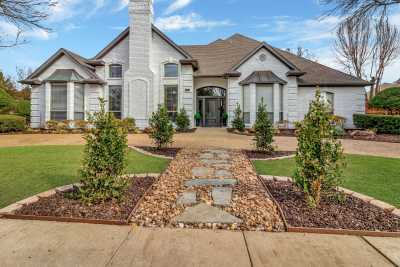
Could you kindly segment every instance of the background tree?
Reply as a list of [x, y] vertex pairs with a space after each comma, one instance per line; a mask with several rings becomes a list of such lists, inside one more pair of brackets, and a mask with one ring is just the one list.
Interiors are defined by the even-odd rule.
[[26, 40], [20, 39], [24, 31], [34, 29], [40, 29], [48, 31], [51, 30], [42, 23], [49, 17], [49, 7], [56, 5], [56, 1], [52, 0], [0, 0], [0, 18], [1, 18], [17, 27], [18, 31], [14, 41], [8, 41], [3, 39], [5, 38], [0, 36], [0, 47], [10, 47], [15, 46], [24, 42]]
[[100, 98], [100, 110], [89, 117], [89, 123], [93, 126], [84, 136], [86, 143], [84, 151], [83, 165], [80, 172], [83, 185], [80, 188], [80, 196], [82, 200], [88, 203], [95, 203], [105, 201], [112, 199], [121, 199], [126, 188], [128, 180], [122, 177], [123, 172], [126, 165], [127, 149], [127, 135], [126, 130], [122, 128], [112, 113], [105, 111], [105, 101]]
[[264, 103], [263, 97], [261, 103], [259, 103], [257, 111], [256, 120], [254, 126], [255, 134], [255, 138], [254, 138], [256, 149], [263, 152], [270, 153], [274, 151], [273, 141], [274, 129], [272, 122], [269, 120], [268, 116], [267, 107]]
[[390, 115], [396, 114], [400, 114], [400, 87], [397, 87], [393, 88], [389, 88], [379, 93], [369, 101], [370, 108], [371, 107], [384, 109], [388, 111]]
[[341, 171], [344, 165], [344, 161], [343, 150], [341, 144], [335, 137], [335, 131], [333, 123], [333, 115], [330, 114], [328, 105], [322, 100], [319, 88], [315, 94], [315, 99], [311, 102], [309, 110], [303, 121], [296, 124], [298, 145], [296, 156], [296, 170], [294, 176], [295, 182], [300, 189], [306, 194], [306, 201], [310, 206], [315, 207], [319, 205], [322, 195], [327, 195], [335, 193], [338, 185], [341, 183]]

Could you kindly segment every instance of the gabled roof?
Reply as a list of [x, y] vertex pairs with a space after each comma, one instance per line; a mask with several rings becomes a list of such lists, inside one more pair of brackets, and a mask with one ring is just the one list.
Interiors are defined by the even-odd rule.
[[91, 65], [91, 61], [85, 58], [66, 49], [61, 48], [53, 55], [46, 61], [28, 77], [24, 80], [20, 81], [21, 83], [30, 84], [41, 84], [37, 77], [42, 73], [52, 64], [56, 61], [63, 56], [65, 56], [78, 65], [82, 67], [82, 68], [89, 77], [90, 78], [85, 80], [89, 83], [104, 83], [100, 77], [95, 73], [95, 66]]
[[47, 78], [46, 81], [58, 82], [61, 81], [67, 82], [72, 81], [81, 81], [85, 79], [74, 70], [72, 69], [57, 69], [54, 73]]
[[[128, 27], [112, 41], [94, 57], [95, 60], [99, 59], [103, 57], [116, 46], [122, 41], [129, 36], [130, 32], [129, 27]], [[178, 45], [175, 43], [167, 36], [160, 30], [154, 25], [152, 25], [152, 28], [153, 32], [157, 33], [160, 37], [179, 52], [187, 59], [192, 59], [191, 55], [189, 54]]]
[[245, 79], [238, 84], [243, 85], [248, 85], [252, 83], [259, 84], [272, 84], [277, 83], [282, 85], [287, 84], [287, 82], [278, 77], [278, 76], [271, 71], [255, 71], [251, 74]]

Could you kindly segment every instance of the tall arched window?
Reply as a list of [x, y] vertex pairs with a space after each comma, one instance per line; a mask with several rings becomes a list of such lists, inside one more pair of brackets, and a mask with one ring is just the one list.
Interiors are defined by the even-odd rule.
[[226, 89], [220, 87], [208, 86], [209, 87], [204, 87], [197, 90], [197, 96], [200, 97], [226, 97]]
[[164, 65], [164, 77], [173, 78], [178, 77], [178, 64], [172, 63], [168, 63]]
[[109, 77], [112, 78], [122, 78], [122, 65], [118, 64], [113, 64], [109, 66]]

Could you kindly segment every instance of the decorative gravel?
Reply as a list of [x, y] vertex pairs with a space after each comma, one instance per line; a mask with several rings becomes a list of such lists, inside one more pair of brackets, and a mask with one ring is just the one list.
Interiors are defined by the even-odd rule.
[[[231, 205], [221, 209], [244, 221], [240, 224], [220, 224], [216, 223], [212, 224], [207, 223], [191, 224], [173, 223], [173, 219], [184, 212], [185, 207], [178, 204], [178, 198], [188, 189], [185, 185], [185, 181], [195, 179], [192, 175], [192, 169], [196, 167], [207, 167], [200, 159], [200, 155], [205, 153], [198, 150], [192, 150], [186, 149], [181, 151], [171, 163], [167, 170], [152, 187], [150, 191], [141, 202], [131, 220], [135, 225], [150, 227], [166, 227], [170, 226], [184, 228], [210, 228], [244, 230], [277, 231], [284, 231], [284, 226], [277, 209], [272, 200], [268, 198], [265, 190], [258, 178], [256, 173], [251, 163], [242, 152], [237, 152], [229, 151], [230, 157], [229, 161], [231, 165], [229, 169], [232, 172], [233, 178], [238, 180], [238, 184], [232, 187], [233, 191], [233, 195]], [[200, 203], [205, 203], [209, 205], [213, 203], [211, 195], [213, 186], [200, 186], [195, 188]], [[216, 178], [211, 174], [205, 178]]]

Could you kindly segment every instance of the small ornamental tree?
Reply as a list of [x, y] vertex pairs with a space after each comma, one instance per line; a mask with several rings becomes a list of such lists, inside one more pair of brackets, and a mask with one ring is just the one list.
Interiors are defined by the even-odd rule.
[[176, 122], [177, 127], [179, 131], [185, 131], [189, 130], [190, 124], [190, 120], [188, 115], [187, 114], [185, 109], [183, 107], [177, 115]]
[[237, 106], [234, 112], [234, 118], [232, 122], [232, 125], [233, 129], [237, 130], [241, 132], [244, 132], [245, 128], [245, 123], [244, 123], [242, 111], [240, 107], [240, 104], [237, 104]]
[[127, 133], [119, 124], [112, 114], [105, 111], [105, 101], [100, 98], [100, 110], [92, 115], [89, 115], [89, 122], [92, 127], [89, 130], [84, 136], [86, 143], [84, 151], [83, 165], [80, 171], [82, 183], [80, 190], [81, 199], [85, 202], [90, 203], [95, 203], [115, 199], [120, 200], [127, 186], [127, 180], [121, 177], [126, 164], [127, 146]]
[[164, 106], [159, 106], [158, 110], [157, 112], [153, 112], [152, 116], [149, 121], [150, 127], [150, 131], [149, 135], [151, 139], [152, 138], [158, 149], [165, 147], [173, 142], [174, 129], [172, 123], [169, 118], [167, 110]]
[[394, 88], [389, 88], [384, 90], [378, 94], [369, 101], [369, 104], [371, 107], [384, 109], [390, 112], [388, 113], [391, 114], [400, 114], [400, 90], [399, 86]]
[[302, 122], [297, 123], [297, 132], [298, 146], [296, 156], [296, 169], [294, 177], [296, 185], [303, 190], [306, 195], [308, 204], [313, 207], [318, 207], [322, 194], [330, 195], [337, 192], [336, 190], [341, 181], [342, 168], [344, 167], [344, 159], [342, 146], [335, 136], [335, 131], [328, 105], [322, 101], [319, 88], [316, 93], [316, 99], [311, 102], [309, 110], [305, 118]]
[[274, 151], [273, 142], [274, 128], [272, 123], [268, 117], [267, 107], [264, 103], [264, 99], [262, 97], [261, 103], [259, 103], [256, 116], [256, 121], [254, 125], [255, 134], [255, 138], [254, 138], [256, 149], [261, 152], [270, 153]]

